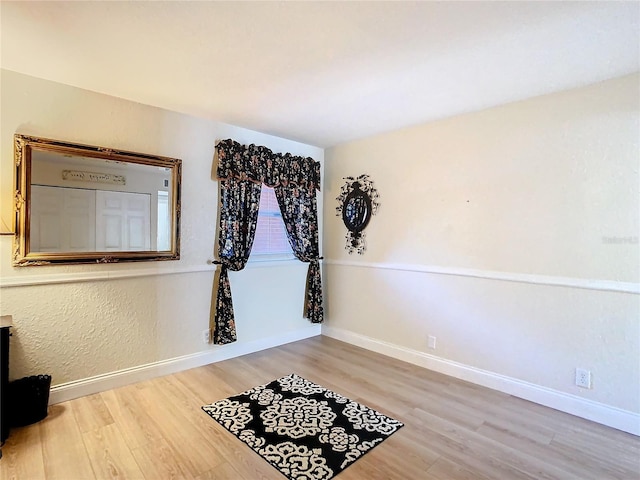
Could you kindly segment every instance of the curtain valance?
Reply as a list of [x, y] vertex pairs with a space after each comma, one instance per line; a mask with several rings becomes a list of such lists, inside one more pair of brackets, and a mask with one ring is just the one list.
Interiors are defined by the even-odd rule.
[[217, 175], [219, 179], [235, 178], [243, 180], [248, 180], [258, 183], [263, 183], [270, 187], [291, 185], [304, 186], [313, 190], [320, 190], [320, 163], [309, 157], [294, 156], [288, 153], [284, 154], [274, 153], [267, 147], [253, 145], [243, 145], [231, 139], [221, 140], [217, 145], [218, 159]]

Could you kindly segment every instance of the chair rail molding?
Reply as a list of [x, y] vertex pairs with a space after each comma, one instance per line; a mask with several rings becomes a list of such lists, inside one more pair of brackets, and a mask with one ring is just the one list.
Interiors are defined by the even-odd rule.
[[[215, 272], [215, 265], [211, 264], [203, 265], [189, 265], [172, 267], [130, 268], [119, 270], [112, 270], [84, 272], [74, 272], [18, 275], [7, 278], [0, 278], [0, 289], [5, 288], [53, 284], [77, 283], [145, 277], [150, 276], [211, 272]], [[248, 262], [246, 268], [282, 267], [296, 265], [302, 268], [305, 264], [294, 258], [294, 259], [258, 261]]]
[[366, 262], [335, 260], [327, 259], [323, 262], [327, 265], [354, 268], [365, 268], [412, 272], [441, 275], [447, 275], [478, 278], [482, 279], [551, 286], [615, 292], [640, 295], [640, 283], [615, 281], [611, 280], [565, 277], [546, 275], [471, 269], [467, 268], [438, 266], [419, 264], [406, 264], [379, 262]]

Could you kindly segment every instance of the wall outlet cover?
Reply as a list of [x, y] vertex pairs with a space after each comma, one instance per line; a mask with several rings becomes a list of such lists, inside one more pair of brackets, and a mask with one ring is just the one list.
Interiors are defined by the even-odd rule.
[[590, 389], [591, 387], [591, 371], [581, 368], [576, 368], [575, 375], [575, 383], [578, 387]]

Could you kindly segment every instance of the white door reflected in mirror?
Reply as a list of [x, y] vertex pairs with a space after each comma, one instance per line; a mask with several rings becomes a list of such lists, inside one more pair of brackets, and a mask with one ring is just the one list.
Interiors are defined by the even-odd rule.
[[17, 227], [16, 244], [14, 248], [14, 265], [21, 266], [57, 263], [75, 263], [179, 259], [179, 243], [181, 160], [177, 159], [61, 142], [53, 140], [15, 135], [15, 161], [17, 176], [16, 207]]

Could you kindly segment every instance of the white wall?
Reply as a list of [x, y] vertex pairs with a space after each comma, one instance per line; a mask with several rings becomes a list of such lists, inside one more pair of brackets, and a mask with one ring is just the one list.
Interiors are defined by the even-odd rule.
[[[572, 400], [574, 396], [592, 406], [605, 405], [624, 412], [640, 413], [639, 228], [639, 75], [633, 75], [577, 89], [384, 134], [328, 149], [325, 153], [325, 246], [328, 317], [322, 332], [450, 370], [520, 386]], [[334, 212], [343, 176], [369, 173], [380, 194], [381, 207], [366, 229], [367, 250], [363, 256], [348, 255], [344, 248], [345, 228]], [[574, 367], [584, 367], [592, 371], [593, 387], [590, 391], [574, 386]], [[427, 335], [437, 337], [437, 349], [427, 349]]]
[[[208, 328], [213, 275], [213, 267], [206, 262], [212, 258], [217, 220], [217, 184], [212, 171], [215, 141], [230, 137], [239, 142], [264, 145], [275, 151], [307, 156], [323, 162], [323, 153], [321, 149], [223, 124], [179, 114], [7, 71], [1, 70], [0, 191], [2, 218], [9, 223], [12, 209], [13, 135], [17, 133], [183, 159], [181, 242], [181, 261], [92, 265], [24, 267], [11, 267], [11, 237], [0, 236], [0, 315], [12, 314], [15, 327], [11, 343], [11, 379], [38, 373], [50, 373], [56, 385], [190, 355], [220, 352], [245, 351], [284, 339], [318, 334], [320, 329], [302, 317], [306, 265], [296, 261], [252, 268], [230, 275], [233, 293], [239, 341], [235, 345], [221, 347], [203, 344], [201, 332]], [[253, 292], [258, 284], [263, 289], [257, 300]]]

